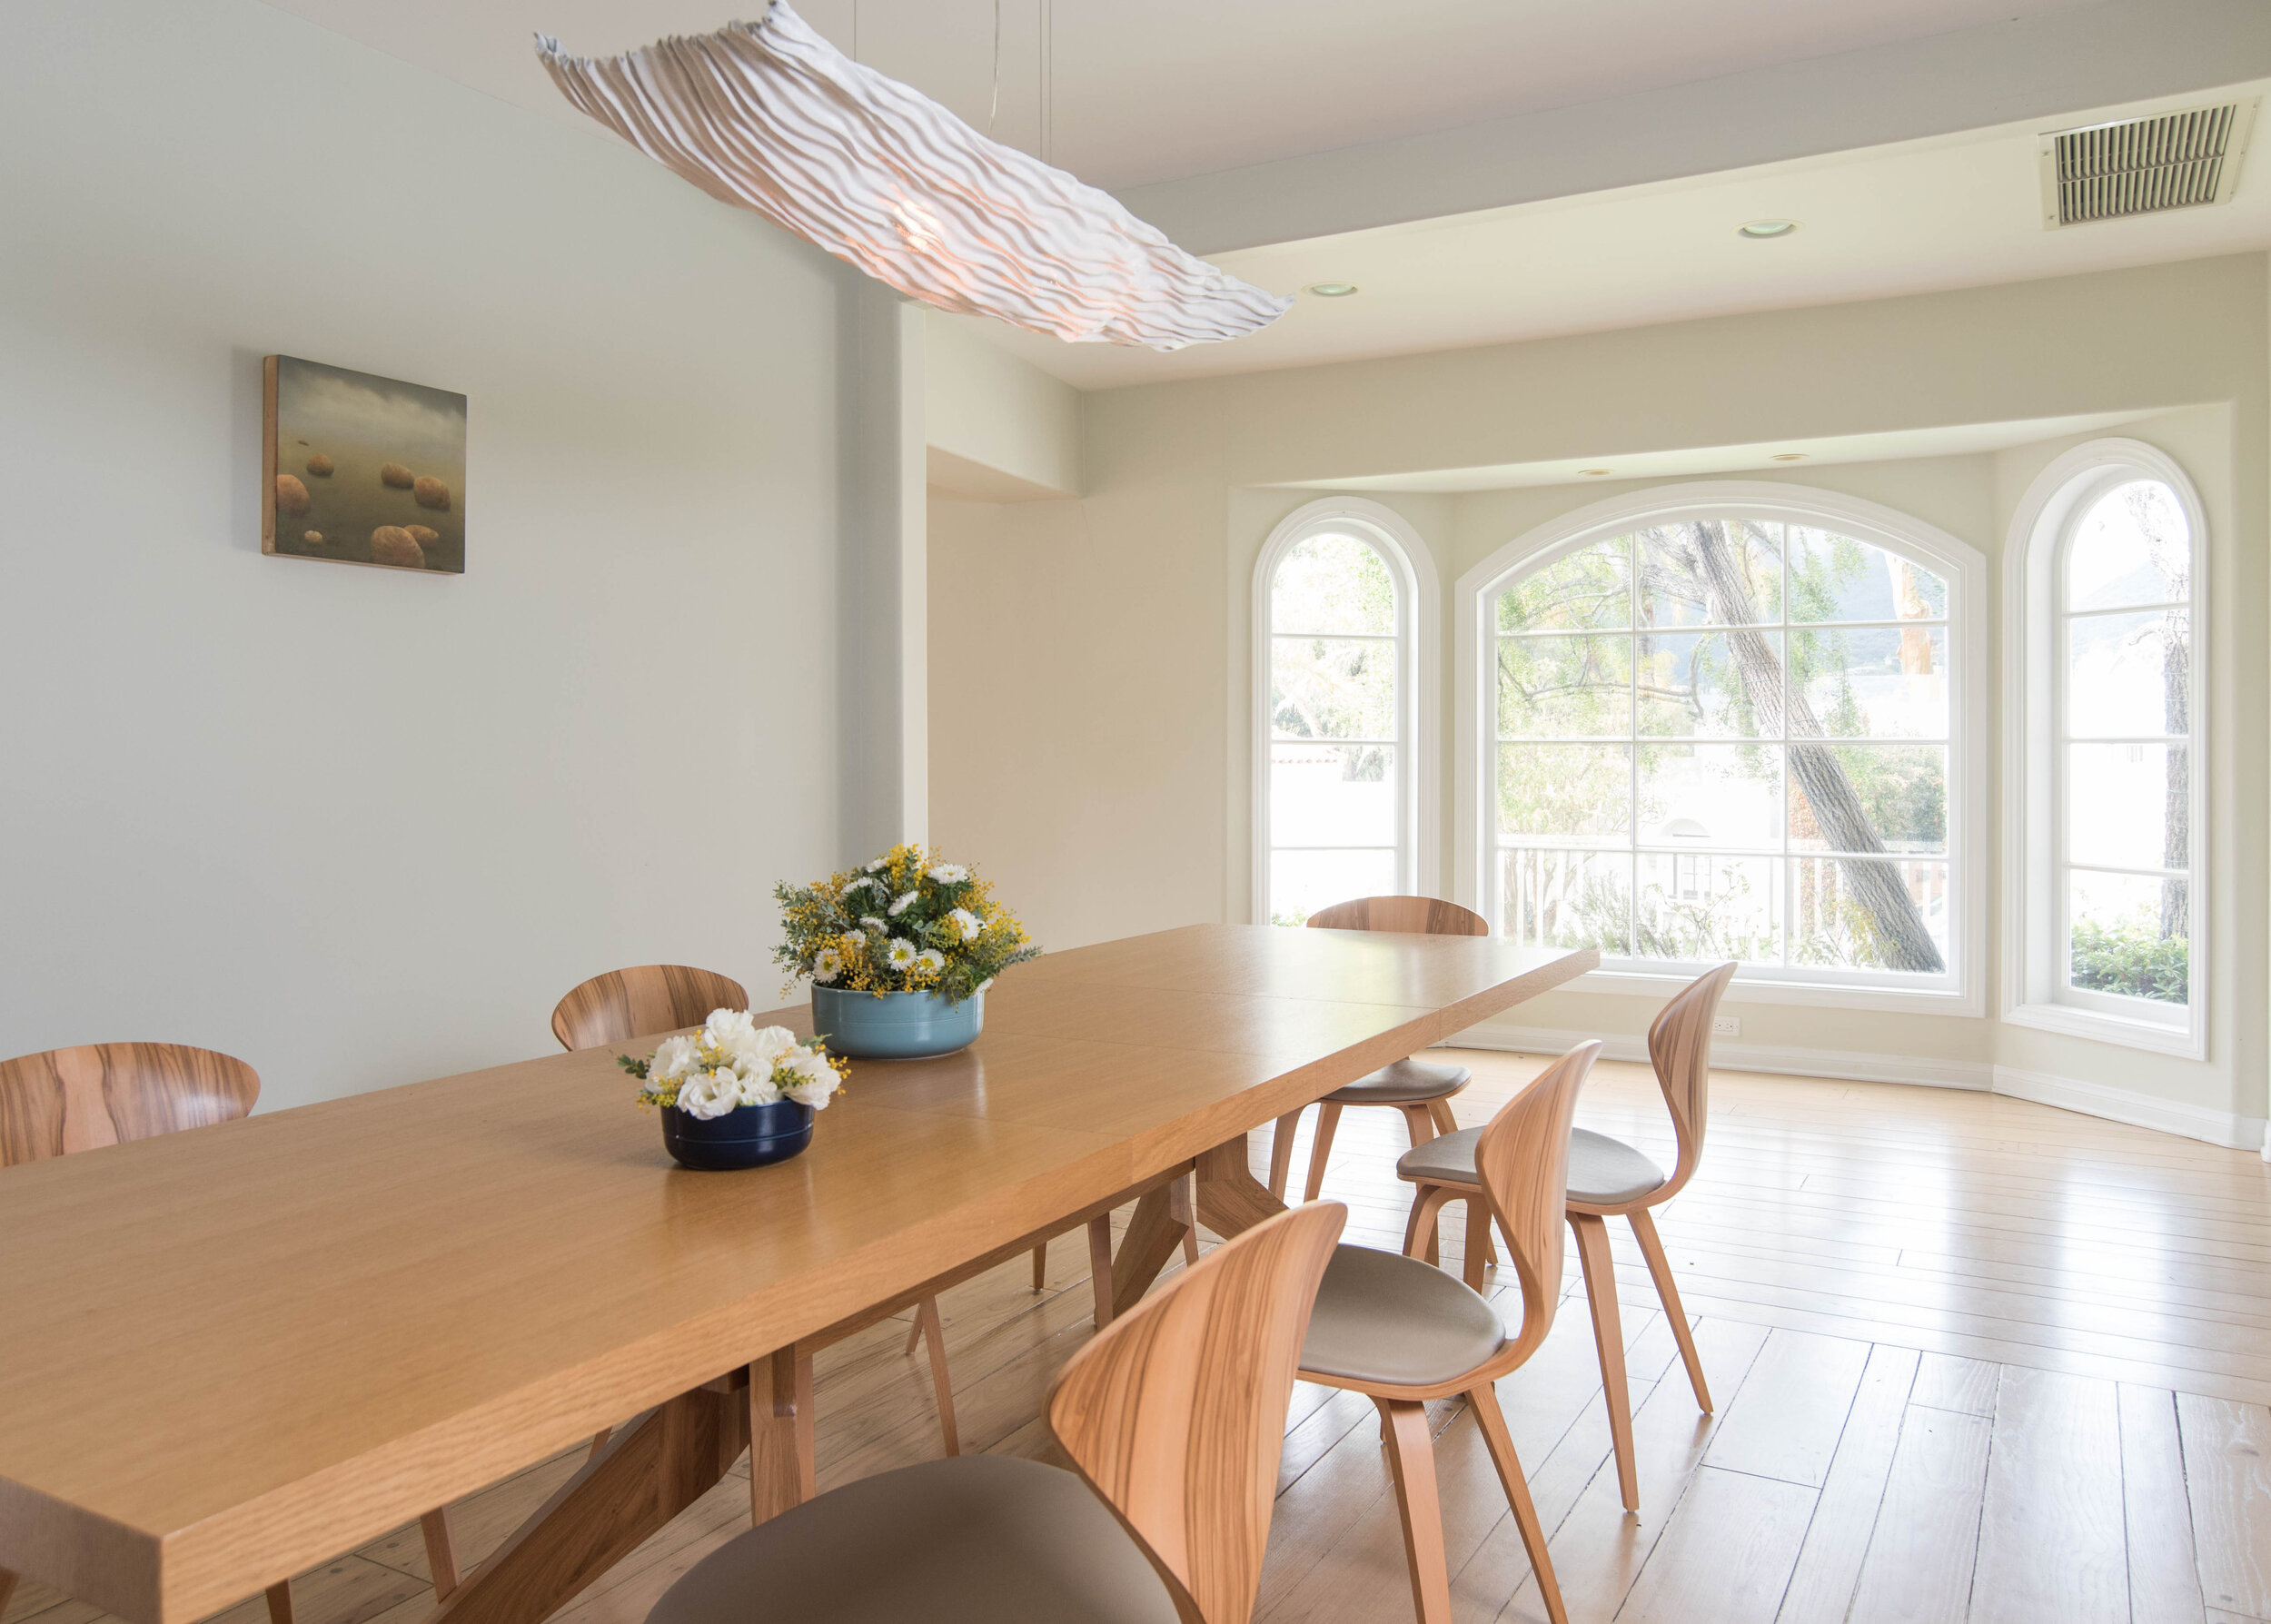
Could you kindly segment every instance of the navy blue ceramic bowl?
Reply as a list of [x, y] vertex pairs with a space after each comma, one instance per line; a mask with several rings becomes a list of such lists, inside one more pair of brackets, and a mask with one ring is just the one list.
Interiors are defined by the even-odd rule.
[[744, 1105], [710, 1119], [698, 1118], [671, 1105], [660, 1108], [665, 1148], [682, 1166], [700, 1171], [729, 1171], [760, 1166], [791, 1158], [809, 1146], [813, 1134], [814, 1108], [785, 1099], [769, 1105]]

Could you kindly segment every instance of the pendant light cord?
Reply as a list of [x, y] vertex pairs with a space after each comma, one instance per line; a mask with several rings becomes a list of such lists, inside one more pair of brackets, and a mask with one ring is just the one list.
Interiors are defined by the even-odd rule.
[[998, 114], [1000, 96], [1000, 63], [1001, 17], [1000, 0], [994, 0], [993, 11], [992, 77], [992, 92], [987, 131], [988, 140], [993, 139]]

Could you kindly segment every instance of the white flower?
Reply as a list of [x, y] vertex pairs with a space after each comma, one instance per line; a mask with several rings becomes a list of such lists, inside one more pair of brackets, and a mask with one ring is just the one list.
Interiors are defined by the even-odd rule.
[[729, 1072], [697, 1072], [679, 1084], [677, 1100], [678, 1108], [697, 1118], [707, 1120], [723, 1115], [738, 1105], [739, 1080]]
[[929, 878], [941, 885], [959, 884], [968, 878], [968, 870], [965, 866], [955, 864], [943, 864], [932, 867], [927, 871]]
[[984, 926], [975, 914], [965, 908], [955, 908], [947, 917], [959, 928], [964, 942], [974, 940], [982, 933]]
[[876, 916], [862, 916], [860, 923], [872, 932], [878, 934], [888, 933], [888, 926], [885, 919]]
[[732, 1054], [737, 1045], [753, 1037], [756, 1030], [752, 1015], [747, 1010], [737, 1011], [721, 1008], [711, 1012], [705, 1023], [702, 1035], [718, 1051], [724, 1054]]
[[818, 984], [833, 983], [841, 973], [843, 965], [842, 956], [835, 948], [824, 948], [816, 956], [812, 977]]
[[911, 943], [902, 938], [893, 938], [888, 944], [886, 949], [886, 961], [889, 967], [896, 970], [904, 970], [916, 962], [918, 956], [917, 951]]
[[725, 1051], [733, 1062], [734, 1069], [749, 1077], [761, 1078], [768, 1076], [778, 1060], [797, 1047], [797, 1039], [788, 1028], [774, 1025], [757, 1030], [753, 1025], [746, 1035], [737, 1035], [733, 1045]]
[[869, 876], [864, 875], [848, 883], [845, 887], [843, 895], [848, 896], [852, 892], [867, 887], [877, 886], [880, 883]]
[[867, 865], [865, 872], [871, 875], [875, 874], [882, 870], [887, 865], [887, 859], [878, 858]]
[[819, 1051], [801, 1047], [798, 1053], [782, 1062], [782, 1070], [795, 1074], [780, 1091], [786, 1097], [816, 1109], [824, 1109], [841, 1080]]
[[896, 917], [917, 899], [918, 892], [911, 891], [895, 899], [887, 910], [891, 916]]
[[935, 948], [926, 948], [916, 955], [916, 963], [926, 971], [935, 974], [944, 970], [946, 961], [943, 953]]
[[693, 1039], [681, 1035], [668, 1038], [659, 1046], [650, 1062], [649, 1081], [656, 1084], [683, 1077], [699, 1065], [698, 1047]]
[[741, 1074], [736, 1080], [731, 1092], [736, 1105], [765, 1105], [778, 1103], [782, 1094], [775, 1081], [772, 1068], [769, 1063], [763, 1070]]

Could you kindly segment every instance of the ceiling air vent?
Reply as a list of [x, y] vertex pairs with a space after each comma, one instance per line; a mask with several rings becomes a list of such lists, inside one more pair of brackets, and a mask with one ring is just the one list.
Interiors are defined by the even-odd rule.
[[2221, 203], [2232, 197], [2260, 98], [2180, 110], [2149, 117], [2043, 134], [2039, 151], [2046, 228], [2049, 228]]

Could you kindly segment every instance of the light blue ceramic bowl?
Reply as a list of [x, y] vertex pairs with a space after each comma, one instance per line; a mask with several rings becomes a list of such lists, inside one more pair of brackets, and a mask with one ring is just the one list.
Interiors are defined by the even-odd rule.
[[817, 985], [813, 989], [814, 1030], [835, 1054], [851, 1058], [897, 1059], [936, 1056], [958, 1051], [976, 1040], [983, 1028], [984, 995], [981, 992], [957, 1005], [929, 992], [902, 992], [876, 995]]

